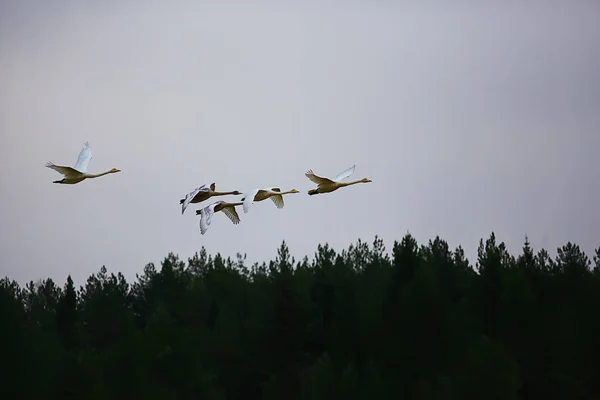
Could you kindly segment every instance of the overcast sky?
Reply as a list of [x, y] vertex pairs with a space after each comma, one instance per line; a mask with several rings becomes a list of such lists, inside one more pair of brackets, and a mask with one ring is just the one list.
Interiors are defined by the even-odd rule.
[[[62, 286], [70, 273], [78, 286], [103, 265], [132, 279], [149, 262], [160, 263], [170, 250], [185, 260], [205, 245], [209, 253], [235, 257], [236, 252], [247, 253], [249, 262], [273, 259], [284, 238], [297, 259], [314, 254], [317, 244], [327, 242], [339, 252], [360, 239], [371, 243], [377, 233], [389, 248], [409, 230], [421, 244], [440, 234], [453, 248], [462, 244], [473, 263], [478, 241], [493, 232], [517, 255], [527, 234], [536, 250], [543, 246], [552, 254], [569, 240], [578, 244], [590, 255], [600, 244], [600, 54], [599, 3], [594, 1], [413, 2], [353, 1], [346, 6], [330, 1], [251, 2], [115, 1], [36, 1], [7, 0], [0, 2], [0, 156], [5, 170], [0, 179], [0, 275], [23, 282], [52, 276]], [[179, 201], [191, 189], [213, 181], [222, 192], [274, 186], [302, 192], [285, 196], [285, 208], [278, 211], [270, 200], [254, 204], [247, 215], [239, 208], [241, 223], [235, 227], [221, 212], [215, 215], [207, 235], [201, 236], [193, 204], [182, 217]], [[44, 166], [47, 161], [73, 166], [86, 140], [94, 153], [88, 171], [101, 172], [117, 166], [123, 172], [72, 185], [52, 184], [62, 176]], [[350, 179], [371, 178], [373, 183], [355, 185], [327, 195], [308, 196], [306, 191], [316, 186], [303, 175], [307, 169], [331, 178], [355, 163], [356, 171]], [[242, 196], [226, 196], [223, 200], [238, 201]]]

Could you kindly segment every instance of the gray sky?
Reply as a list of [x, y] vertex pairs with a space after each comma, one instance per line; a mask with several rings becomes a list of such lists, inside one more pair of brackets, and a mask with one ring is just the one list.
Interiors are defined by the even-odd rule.
[[[360, 238], [371, 243], [377, 233], [389, 248], [409, 230], [421, 244], [438, 234], [453, 247], [462, 244], [473, 263], [479, 239], [493, 231], [516, 255], [527, 233], [535, 249], [544, 246], [554, 256], [556, 248], [572, 240], [590, 254], [600, 243], [599, 183], [600, 113], [600, 30], [597, 26], [600, 6], [594, 1], [482, 2], [393, 2], [355, 1], [346, 7], [323, 1], [278, 3], [265, 1], [243, 6], [241, 2], [91, 2], [11, 0], [0, 2], [0, 156], [6, 169], [0, 180], [0, 274], [22, 282], [50, 276], [63, 284], [69, 272], [78, 285], [103, 265], [132, 279], [149, 261], [158, 264], [172, 250], [185, 260], [204, 245], [209, 253], [235, 257], [236, 252], [247, 253], [249, 262], [273, 259], [283, 238], [296, 258], [314, 254], [317, 244], [327, 242], [339, 251]], [[200, 235], [194, 204], [181, 216], [179, 199], [196, 186], [213, 182], [222, 191], [274, 186], [302, 191], [285, 197], [285, 208], [278, 211], [270, 200], [254, 204], [237, 227], [219, 212], [206, 235]], [[88, 170], [98, 173], [117, 166], [123, 172], [72, 185], [52, 184], [62, 176], [44, 166], [47, 161], [73, 166], [85, 140], [94, 152]], [[310, 167], [319, 175], [333, 176], [356, 163], [355, 179], [370, 177], [374, 183], [356, 185], [327, 195], [307, 196], [306, 191], [315, 186], [303, 174]], [[222, 200], [237, 201], [242, 196], [227, 196]]]

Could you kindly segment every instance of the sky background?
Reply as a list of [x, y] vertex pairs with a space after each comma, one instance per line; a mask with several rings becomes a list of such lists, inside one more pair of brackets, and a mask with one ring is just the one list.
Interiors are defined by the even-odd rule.
[[[0, 2], [0, 157], [5, 169], [0, 179], [0, 275], [22, 282], [50, 277], [62, 285], [70, 273], [78, 286], [105, 264], [109, 272], [123, 272], [129, 281], [150, 261], [158, 265], [171, 250], [185, 260], [205, 246], [210, 255], [247, 253], [249, 263], [273, 259], [283, 239], [297, 260], [307, 254], [312, 259], [318, 243], [328, 243], [339, 251], [360, 239], [371, 243], [377, 233], [389, 249], [408, 231], [422, 244], [440, 234], [453, 248], [461, 244], [474, 263], [478, 241], [493, 232], [516, 256], [527, 233], [534, 248], [545, 247], [554, 256], [557, 248], [572, 240], [589, 254], [600, 245], [600, 59], [600, 3], [593, 1], [469, 1], [439, 2], [331, 1], [243, 1], [76, 1], [6, 0]], [[270, 200], [254, 204], [247, 215], [238, 207], [242, 222], [235, 227], [221, 212], [215, 215], [207, 235], [201, 236], [193, 204], [182, 217], [179, 199], [196, 187], [213, 181], [220, 192], [275, 186], [302, 192], [285, 196], [285, 208], [278, 211]], [[122, 172], [72, 185], [52, 184], [62, 176], [44, 166], [47, 161], [73, 166], [85, 140], [94, 152], [88, 171], [101, 172], [117, 166]], [[355, 163], [356, 171], [350, 179], [371, 178], [373, 183], [355, 185], [327, 195], [307, 196], [306, 191], [316, 186], [303, 175], [307, 169], [331, 178]], [[242, 196], [226, 196], [223, 200], [238, 201]]]

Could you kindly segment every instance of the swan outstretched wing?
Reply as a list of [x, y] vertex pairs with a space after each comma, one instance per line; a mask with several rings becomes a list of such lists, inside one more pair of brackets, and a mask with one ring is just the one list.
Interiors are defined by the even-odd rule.
[[92, 157], [92, 152], [87, 141], [84, 146], [81, 150], [79, 154], [78, 158], [74, 166], [74, 169], [82, 173], [86, 173], [88, 169], [88, 165]]
[[321, 177], [314, 174], [312, 170], [308, 170], [305, 174], [305, 176], [313, 182], [319, 185], [324, 184], [332, 184], [335, 183], [331, 180], [327, 178]]
[[186, 195], [182, 204], [182, 215], [187, 207], [196, 195], [201, 192], [205, 192], [209, 191], [209, 186], [207, 185], [203, 185], [193, 190], [187, 194]]
[[51, 162], [46, 162], [46, 167], [50, 168], [63, 175], [66, 177], [71, 176], [76, 176], [81, 174], [81, 172], [76, 170], [71, 167], [65, 166], [58, 166]]
[[253, 202], [256, 195], [256, 194], [261, 190], [257, 188], [247, 192], [245, 195], [243, 202], [243, 207], [244, 213], [248, 213], [250, 206]]
[[355, 170], [355, 165], [353, 165], [353, 166], [349, 168], [342, 172], [333, 179], [334, 181], [339, 182], [347, 178], [353, 174]]
[[284, 207], [284, 204], [283, 195], [279, 194], [274, 194], [276, 195], [272, 195], [270, 198], [279, 210], [280, 209]]
[[212, 217], [214, 214], [214, 204], [213, 204], [206, 207], [201, 210], [201, 217], [199, 223], [201, 234], [204, 235], [208, 229], [211, 223]]
[[239, 224], [240, 220], [239, 216], [235, 208], [235, 206], [226, 206], [228, 207], [224, 207], [221, 211], [231, 220], [233, 224]]

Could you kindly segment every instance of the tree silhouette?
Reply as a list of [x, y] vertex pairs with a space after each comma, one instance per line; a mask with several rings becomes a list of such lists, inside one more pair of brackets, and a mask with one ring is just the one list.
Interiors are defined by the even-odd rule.
[[461, 246], [453, 249], [440, 236], [420, 245], [410, 233], [394, 243], [389, 255], [382, 239], [376, 236], [371, 244], [360, 240], [338, 253], [326, 243], [317, 247], [314, 257], [296, 261], [284, 240], [274, 260], [246, 266], [245, 256], [238, 252], [234, 260], [201, 249], [185, 262], [170, 252], [157, 268], [150, 262], [131, 284], [119, 273], [109, 273], [104, 265], [78, 289], [69, 275], [62, 287], [49, 278], [27, 283], [23, 288], [7, 277], [0, 281], [1, 340], [4, 345], [3, 360], [8, 367], [2, 377], [2, 389], [10, 398], [279, 399], [569, 399], [599, 399], [600, 391], [600, 247], [590, 258], [573, 242], [558, 248], [554, 259], [545, 249], [534, 249], [526, 236], [520, 253], [512, 256], [492, 232], [486, 240], [480, 240], [476, 264], [471, 266]]

